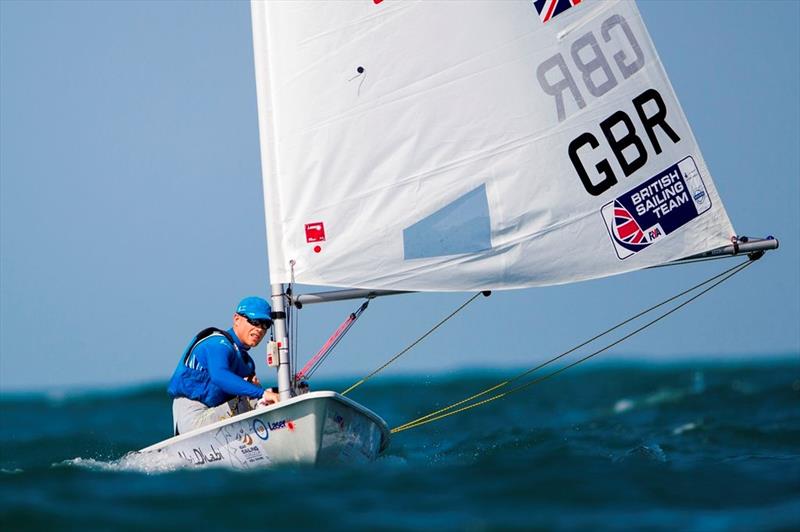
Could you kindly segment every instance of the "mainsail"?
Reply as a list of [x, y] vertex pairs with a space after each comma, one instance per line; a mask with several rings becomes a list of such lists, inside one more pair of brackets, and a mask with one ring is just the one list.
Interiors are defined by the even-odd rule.
[[452, 291], [514, 288], [563, 283], [606, 276], [660, 264], [726, 245], [735, 234], [696, 142], [634, 2], [581, 0], [445, 1], [354, 0], [345, 2], [290, 1], [252, 2], [252, 12], [271, 283], [298, 283], [379, 289]]

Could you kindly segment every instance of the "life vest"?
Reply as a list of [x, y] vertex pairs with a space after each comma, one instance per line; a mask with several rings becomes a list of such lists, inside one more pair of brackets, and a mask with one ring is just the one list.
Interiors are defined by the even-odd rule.
[[221, 335], [225, 337], [234, 347], [238, 351], [233, 338], [228, 332], [214, 327], [209, 327], [197, 333], [185, 350], [182, 356], [183, 364], [192, 369], [198, 369], [205, 370], [199, 364], [193, 354], [194, 348], [201, 342], [210, 336]]
[[244, 363], [255, 372], [255, 364], [250, 356], [246, 351], [240, 350], [233, 338], [228, 332], [214, 327], [209, 327], [199, 332], [190, 342], [183, 353], [176, 369], [171, 378], [167, 388], [169, 396], [173, 398], [182, 397], [201, 402], [210, 407], [215, 407], [229, 400], [233, 397], [211, 381], [209, 373], [194, 356], [194, 349], [203, 341], [213, 336], [222, 336], [226, 338], [234, 351], [241, 355]]

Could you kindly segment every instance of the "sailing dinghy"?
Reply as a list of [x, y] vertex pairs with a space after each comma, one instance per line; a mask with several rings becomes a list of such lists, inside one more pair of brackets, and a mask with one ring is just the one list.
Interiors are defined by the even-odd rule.
[[[321, 391], [299, 395], [292, 370], [286, 317], [291, 306], [412, 291], [474, 291], [526, 288], [594, 279], [694, 258], [749, 254], [753, 258], [779, 246], [774, 238], [748, 240], [737, 237], [691, 130], [633, 1], [552, 0], [419, 2], [384, 0], [309, 2], [293, 0], [251, 3], [271, 292], [275, 324], [269, 356], [277, 367], [281, 403], [186, 433], [143, 450], [158, 453], [177, 464], [246, 468], [285, 463], [323, 463], [374, 459], [389, 443], [387, 425], [379, 416], [338, 393]], [[289, 288], [295, 283], [341, 287], [345, 290], [296, 297]]]

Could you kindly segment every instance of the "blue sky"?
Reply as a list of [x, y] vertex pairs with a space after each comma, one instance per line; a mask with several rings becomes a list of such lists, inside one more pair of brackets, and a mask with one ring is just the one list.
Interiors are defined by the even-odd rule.
[[[167, 380], [188, 338], [207, 325], [227, 326], [239, 297], [267, 292], [267, 266], [249, 8], [247, 2], [0, 2], [0, 390], [120, 385]], [[737, 231], [754, 236], [777, 235], [782, 248], [670, 319], [602, 356], [650, 361], [702, 358], [752, 358], [800, 352], [800, 219], [800, 2], [643, 1], [639, 6]], [[393, 371], [435, 373], [473, 367], [528, 367], [570, 347], [629, 314], [731, 265], [729, 260], [706, 265], [666, 268], [566, 286], [498, 293], [478, 301], [399, 362]], [[318, 375], [362, 375], [387, 359], [467, 298], [468, 294], [418, 294], [376, 300]], [[306, 360], [356, 305], [356, 301], [303, 309], [300, 321], [300, 361]], [[262, 380], [271, 380], [260, 347], [255, 350]]]

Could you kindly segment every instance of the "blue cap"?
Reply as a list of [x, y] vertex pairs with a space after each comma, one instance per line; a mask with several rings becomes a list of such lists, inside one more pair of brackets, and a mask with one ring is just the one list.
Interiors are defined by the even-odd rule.
[[251, 296], [241, 300], [237, 307], [236, 313], [247, 317], [248, 318], [258, 320], [271, 320], [271, 306], [267, 301], [259, 297]]

